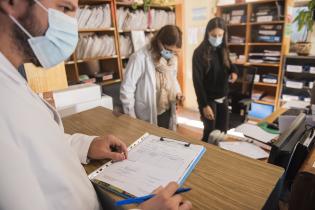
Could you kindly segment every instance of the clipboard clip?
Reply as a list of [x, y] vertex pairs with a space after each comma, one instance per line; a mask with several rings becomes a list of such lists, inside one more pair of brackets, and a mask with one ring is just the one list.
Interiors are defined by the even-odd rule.
[[[186, 142], [181, 141], [177, 143], [183, 143], [185, 147], [190, 147], [191, 143], [187, 142]], [[165, 141], [174, 142], [170, 140], [166, 140], [165, 137], [160, 137], [160, 141]]]

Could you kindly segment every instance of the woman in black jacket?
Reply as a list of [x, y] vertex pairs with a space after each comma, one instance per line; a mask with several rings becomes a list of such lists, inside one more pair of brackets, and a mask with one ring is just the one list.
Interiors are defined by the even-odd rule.
[[216, 129], [223, 131], [228, 130], [228, 105], [227, 101], [228, 87], [228, 82], [235, 82], [237, 79], [237, 69], [231, 62], [229, 58], [229, 51], [227, 47], [227, 30], [225, 22], [222, 18], [215, 17], [208, 22], [204, 38], [202, 42], [194, 52], [193, 59], [193, 81], [201, 116], [204, 126], [204, 128], [202, 140], [207, 142], [210, 132]]

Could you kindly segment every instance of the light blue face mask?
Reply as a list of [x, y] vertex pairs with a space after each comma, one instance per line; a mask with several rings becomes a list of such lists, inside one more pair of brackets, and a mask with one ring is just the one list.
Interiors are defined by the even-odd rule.
[[215, 37], [214, 37], [210, 35], [209, 37], [209, 41], [210, 43], [213, 47], [217, 47], [222, 44], [223, 38], [223, 36]]
[[161, 51], [161, 56], [167, 60], [171, 59], [171, 57], [172, 59], [174, 55], [171, 51], [164, 49]]
[[29, 37], [28, 41], [33, 51], [43, 68], [50, 68], [64, 61], [71, 56], [77, 44], [78, 40], [78, 27], [77, 20], [57, 10], [49, 8], [48, 9], [37, 0], [33, 0], [48, 13], [48, 22], [49, 26], [44, 36], [33, 37], [13, 16], [9, 15], [9, 16], [25, 34]]

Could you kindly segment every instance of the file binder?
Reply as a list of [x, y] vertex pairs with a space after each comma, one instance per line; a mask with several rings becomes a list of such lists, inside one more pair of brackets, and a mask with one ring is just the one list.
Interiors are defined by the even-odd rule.
[[158, 187], [167, 185], [170, 181], [176, 181], [179, 185], [183, 185], [183, 184], [197, 164], [206, 150], [202, 145], [197, 145], [186, 142], [160, 137], [146, 133], [131, 145], [128, 148], [129, 154], [127, 160], [116, 162], [111, 161], [105, 164], [90, 174], [89, 179], [103, 188], [120, 196], [125, 198], [138, 197], [149, 194]]

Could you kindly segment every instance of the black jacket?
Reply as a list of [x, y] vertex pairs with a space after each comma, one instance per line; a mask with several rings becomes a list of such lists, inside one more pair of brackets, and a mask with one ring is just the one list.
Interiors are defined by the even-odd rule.
[[198, 47], [194, 52], [193, 59], [193, 81], [198, 103], [200, 109], [207, 106], [207, 101], [227, 96], [228, 92], [228, 85], [229, 87], [228, 81], [230, 74], [233, 72], [237, 73], [237, 69], [235, 65], [231, 64], [230, 68], [225, 67], [222, 56], [219, 49], [212, 48], [210, 55], [211, 57], [209, 65], [203, 58], [204, 54], [204, 50], [202, 47]]

